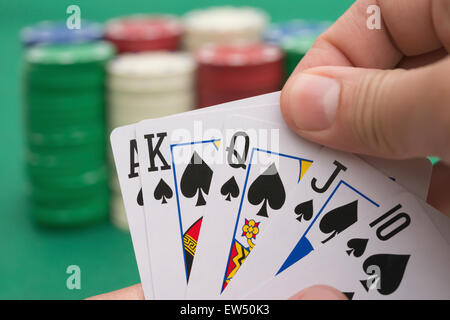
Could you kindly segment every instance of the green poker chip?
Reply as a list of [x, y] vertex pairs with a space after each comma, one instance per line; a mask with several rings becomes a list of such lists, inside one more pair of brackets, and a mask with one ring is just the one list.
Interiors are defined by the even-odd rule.
[[285, 68], [287, 77], [293, 72], [297, 65], [307, 52], [312, 46], [316, 38], [311, 36], [310, 37], [296, 38], [287, 39], [280, 44], [285, 54]]
[[100, 42], [69, 44], [55, 44], [28, 48], [25, 52], [23, 74], [23, 101], [25, 114], [26, 152], [26, 160], [25, 167], [28, 178], [29, 188], [28, 192], [33, 204], [32, 212], [35, 219], [42, 225], [55, 226], [77, 226], [104, 219], [108, 216], [109, 193], [109, 184], [106, 155], [107, 140], [106, 136], [105, 95], [105, 87], [106, 65], [116, 52], [110, 43]]
[[28, 125], [31, 129], [39, 131], [44, 130], [50, 127], [57, 128], [63, 128], [69, 126], [85, 126], [94, 125], [103, 121], [104, 121], [105, 117], [104, 111], [98, 107], [93, 107], [89, 108], [80, 108], [79, 112], [70, 112], [59, 114], [61, 113], [55, 113], [47, 112], [43, 113], [36, 110], [29, 110]]
[[26, 158], [27, 168], [30, 173], [38, 175], [38, 174], [47, 175], [57, 174], [78, 173], [88, 170], [94, 170], [94, 169], [102, 166], [106, 160], [105, 150], [100, 149], [97, 145], [90, 153], [88, 148], [79, 148], [80, 152], [71, 152], [35, 153], [28, 151], [26, 154]]
[[[45, 146], [49, 147], [72, 146], [96, 142], [100, 144], [105, 142], [106, 129], [104, 123], [98, 124], [79, 126], [75, 126], [55, 128], [37, 128], [29, 127], [27, 134], [29, 146]], [[29, 126], [33, 126], [33, 123], [28, 123]]]
[[105, 183], [101, 183], [99, 184], [93, 185], [81, 188], [63, 188], [53, 189], [38, 187], [40, 188], [30, 188], [29, 195], [32, 201], [37, 204], [42, 206], [51, 207], [55, 207], [66, 206], [71, 203], [81, 203], [87, 200], [85, 199], [108, 197], [109, 195], [109, 190]]
[[44, 66], [53, 65], [67, 66], [77, 64], [85, 64], [106, 62], [114, 56], [115, 52], [114, 46], [107, 42], [102, 41], [98, 42], [70, 45], [72, 44], [56, 45], [38, 46], [28, 49], [25, 54], [25, 61], [31, 64]]
[[109, 204], [108, 197], [100, 196], [102, 197], [94, 197], [83, 202], [72, 203], [69, 205], [59, 205], [56, 207], [51, 206], [51, 207], [35, 203], [32, 205], [32, 215], [34, 219], [38, 224], [49, 227], [75, 227], [87, 225], [102, 221], [108, 218], [109, 210]]
[[64, 189], [71, 188], [73, 189], [86, 187], [102, 183], [106, 185], [108, 184], [108, 180], [107, 171], [105, 167], [93, 169], [89, 169], [79, 172], [75, 173], [75, 174], [69, 171], [51, 175], [47, 175], [29, 171], [28, 173], [29, 179], [33, 186], [39, 188], [39, 187], [51, 189], [55, 189], [60, 188]]
[[[24, 100], [25, 105], [27, 109], [35, 109], [44, 112], [49, 112], [64, 113], [72, 111], [70, 110], [76, 111], [81, 108], [96, 106], [104, 106], [105, 100], [104, 89], [94, 88], [84, 90], [75, 89], [57, 90], [50, 90], [46, 89], [38, 90], [32, 90], [26, 89]], [[82, 109], [80, 113], [84, 112]]]
[[83, 72], [79, 70], [75, 71], [71, 71], [72, 68], [64, 68], [69, 70], [67, 70], [56, 72], [53, 70], [47, 70], [43, 71], [30, 68], [26, 74], [25, 80], [31, 90], [36, 90], [48, 88], [56, 89], [75, 88], [81, 89], [93, 87], [101, 87], [104, 85], [105, 77], [104, 66], [99, 66], [96, 68], [90, 68]]

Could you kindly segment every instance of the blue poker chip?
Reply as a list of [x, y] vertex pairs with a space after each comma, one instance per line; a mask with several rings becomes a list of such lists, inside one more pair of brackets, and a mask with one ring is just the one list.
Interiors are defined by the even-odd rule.
[[103, 28], [100, 23], [85, 21], [81, 21], [81, 29], [69, 29], [64, 21], [44, 21], [32, 26], [26, 27], [21, 31], [21, 39], [23, 44], [28, 47], [31, 46], [47, 44], [65, 44], [82, 43], [96, 41], [103, 38]]
[[316, 37], [326, 30], [332, 23], [325, 21], [294, 20], [290, 21], [271, 25], [265, 32], [263, 36], [264, 40], [265, 41], [272, 44], [279, 45], [284, 42], [292, 38]]

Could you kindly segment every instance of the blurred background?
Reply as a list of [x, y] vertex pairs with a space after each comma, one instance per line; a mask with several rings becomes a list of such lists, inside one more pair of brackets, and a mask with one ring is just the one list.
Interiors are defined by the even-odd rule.
[[[180, 112], [277, 90], [318, 35], [353, 3], [349, 0], [207, 1], [146, 1], [130, 0], [114, 3], [106, 0], [64, 1], [2, 1], [0, 5], [0, 35], [1, 39], [0, 72], [0, 136], [2, 140], [0, 182], [0, 299], [78, 299], [128, 286], [140, 281], [119, 192], [114, 176], [114, 168], [110, 160], [108, 136], [111, 128], [147, 118]], [[81, 11], [81, 31], [75, 35], [61, 32], [69, 15], [65, 10], [71, 5], [77, 5]], [[78, 265], [81, 271], [81, 289], [68, 290], [66, 269], [71, 265]], [[122, 17], [139, 13], [173, 15], [169, 17]], [[207, 9], [214, 6], [251, 6], [245, 12], [235, 8]], [[42, 21], [59, 21], [63, 24], [37, 24]], [[236, 80], [244, 81], [236, 89]], [[154, 50], [170, 50], [163, 53]]]

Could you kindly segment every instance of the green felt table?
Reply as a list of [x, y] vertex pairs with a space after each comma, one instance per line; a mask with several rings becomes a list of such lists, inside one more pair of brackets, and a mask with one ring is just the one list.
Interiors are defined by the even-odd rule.
[[[86, 228], [70, 230], [60, 230], [44, 229], [34, 224], [30, 218], [30, 208], [25, 195], [25, 177], [23, 168], [24, 150], [24, 139], [22, 117], [20, 77], [21, 71], [21, 48], [18, 37], [21, 27], [43, 20], [63, 20], [67, 18], [66, 9], [71, 4], [80, 5], [82, 18], [103, 21], [116, 16], [141, 12], [146, 13], [165, 13], [182, 14], [191, 9], [215, 5], [248, 5], [260, 7], [268, 11], [274, 22], [297, 18], [325, 19], [334, 21], [354, 2], [350, 0], [319, 0], [315, 1], [303, 0], [217, 1], [206, 0], [180, 1], [156, 1], [130, 0], [119, 2], [103, 0], [63, 0], [53, 1], [49, 0], [33, 1], [16, 0], [0, 2], [0, 136], [2, 143], [0, 159], [0, 299], [78, 299], [127, 286], [139, 282], [139, 277], [129, 234], [117, 229], [108, 222]], [[81, 290], [69, 290], [66, 286], [66, 268], [71, 265], [78, 265], [81, 270]]]

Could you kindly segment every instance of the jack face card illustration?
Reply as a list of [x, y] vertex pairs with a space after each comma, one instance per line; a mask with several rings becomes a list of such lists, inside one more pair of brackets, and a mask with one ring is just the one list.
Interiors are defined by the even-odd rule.
[[[294, 264], [299, 263], [313, 251], [320, 251], [322, 247], [327, 246], [353, 230], [364, 219], [379, 206], [374, 196], [372, 185], [383, 185], [386, 181], [393, 182], [382, 174], [370, 174], [377, 171], [359, 158], [354, 157], [351, 163], [351, 170], [337, 159], [330, 159], [325, 148], [320, 153], [315, 162], [305, 175], [301, 183], [295, 187], [293, 192], [296, 196], [286, 206], [287, 214], [281, 216], [273, 221], [269, 230], [260, 238], [260, 243], [235, 279], [235, 283], [231, 283], [229, 291], [225, 292], [223, 299], [229, 299], [242, 298], [250, 286], [250, 281], [259, 283], [263, 283], [279, 276]], [[413, 178], [412, 183], [412, 189], [417, 190], [422, 195], [428, 184], [424, 183], [423, 187], [417, 186], [417, 182], [423, 183], [421, 178]], [[395, 179], [396, 172], [388, 162], [378, 163]], [[406, 164], [412, 168], [428, 170], [428, 166], [416, 161]], [[400, 191], [400, 185], [392, 183], [391, 193], [397, 187]], [[390, 193], [377, 193], [382, 196], [389, 197]], [[402, 179], [406, 177], [402, 171], [398, 171]], [[428, 176], [420, 171], [420, 176]], [[363, 241], [359, 243], [362, 247]]]
[[[345, 181], [337, 185], [316, 214], [316, 221], [305, 234], [296, 246], [303, 241], [303, 250], [306, 254], [275, 277], [250, 293], [245, 297], [263, 299], [271, 298], [284, 299], [310, 285], [324, 283], [335, 287], [343, 292], [351, 299], [448, 299], [450, 295], [449, 287], [450, 283], [446, 270], [450, 259], [447, 241], [435, 227], [426, 210], [424, 202], [387, 179], [379, 185], [375, 176], [380, 174], [371, 168], [365, 168], [374, 172], [365, 176], [371, 178], [371, 184], [363, 189], [374, 189], [365, 194], [371, 194], [375, 209], [360, 211], [359, 202], [356, 214], [358, 219], [349, 230], [339, 232], [341, 223], [333, 224], [343, 209], [338, 209], [351, 198], [350, 189], [340, 193], [337, 191]], [[350, 155], [340, 155], [335, 151], [323, 153], [330, 159], [335, 159], [353, 172], [360, 164]], [[345, 225], [355, 220], [354, 205], [348, 205]], [[363, 176], [353, 180], [354, 188], [364, 185]], [[313, 249], [309, 253], [308, 245]], [[320, 219], [321, 211], [325, 214]]]
[[[245, 117], [231, 116], [225, 122], [224, 128], [232, 130], [224, 130], [224, 142], [218, 155], [223, 157], [219, 162], [223, 164], [213, 177], [212, 188], [204, 220], [204, 228], [200, 234], [200, 238], [192, 273], [192, 282], [188, 286], [187, 297], [195, 299], [206, 297], [218, 298], [225, 289], [254, 248], [261, 234], [267, 229], [272, 218], [282, 213], [293, 186], [299, 183], [311, 164], [314, 154], [321, 148], [299, 138], [289, 131], [284, 131], [280, 137], [278, 127], [270, 123]], [[279, 149], [279, 141], [283, 141], [283, 149]]]
[[137, 143], [135, 137], [135, 126], [131, 125], [115, 129], [111, 134], [111, 144], [119, 182], [126, 211], [128, 223], [131, 235], [136, 258], [139, 272], [144, 293], [146, 299], [154, 299], [150, 267], [150, 262], [147, 243], [147, 234], [145, 224], [145, 220], [141, 185], [139, 175], [139, 165], [137, 151]]

